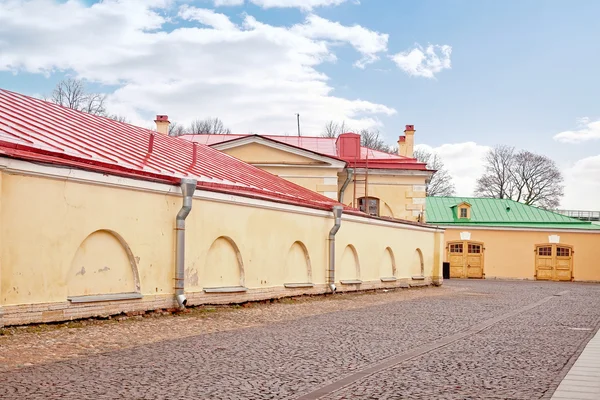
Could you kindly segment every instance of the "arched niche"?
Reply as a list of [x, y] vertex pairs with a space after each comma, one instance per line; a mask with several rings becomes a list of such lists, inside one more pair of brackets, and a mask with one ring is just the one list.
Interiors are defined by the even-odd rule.
[[422, 251], [418, 248], [417, 248], [414, 253], [412, 258], [411, 269], [411, 275], [413, 276], [417, 276], [421, 277], [424, 276], [424, 261]]
[[382, 260], [381, 260], [379, 273], [381, 278], [392, 278], [397, 277], [397, 274], [395, 258], [393, 251], [390, 247], [387, 247], [384, 252]]
[[225, 236], [221, 236], [212, 243], [209, 249], [207, 256], [201, 283], [204, 288], [229, 287], [244, 286], [244, 269], [242, 257], [237, 244], [230, 238]]
[[139, 275], [136, 261], [128, 244], [118, 233], [110, 230], [98, 230], [87, 236], [79, 246], [73, 258], [66, 279], [68, 297], [95, 295], [102, 295], [122, 293], [140, 293]]
[[346, 246], [342, 254], [341, 259], [339, 263], [339, 268], [337, 268], [337, 279], [340, 281], [351, 281], [360, 280], [360, 266], [357, 252], [354, 246], [350, 244]]
[[389, 217], [394, 218], [394, 214], [391, 208], [386, 202], [382, 202], [383, 204], [381, 208], [381, 216], [385, 217]]
[[308, 283], [312, 282], [312, 270], [310, 257], [306, 247], [301, 241], [295, 241], [288, 251], [286, 258], [284, 274], [284, 284], [289, 284]]

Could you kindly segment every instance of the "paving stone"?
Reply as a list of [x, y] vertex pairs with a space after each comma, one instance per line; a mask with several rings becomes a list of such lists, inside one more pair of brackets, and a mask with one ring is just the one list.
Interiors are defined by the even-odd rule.
[[600, 322], [600, 285], [570, 283], [449, 280], [442, 287], [313, 299], [291, 304], [276, 304], [214, 312], [194, 313], [181, 317], [164, 317], [95, 325], [36, 333], [24, 331], [0, 338], [0, 362], [9, 365], [0, 371], [0, 398], [7, 399], [293, 399], [389, 358], [447, 337], [565, 290], [567, 294], [555, 297], [535, 308], [500, 322], [482, 331], [420, 356], [365, 377], [336, 392], [327, 394], [327, 399], [536, 399], [556, 389], [555, 381], [569, 360], [589, 337], [590, 331], [570, 328], [596, 328]]

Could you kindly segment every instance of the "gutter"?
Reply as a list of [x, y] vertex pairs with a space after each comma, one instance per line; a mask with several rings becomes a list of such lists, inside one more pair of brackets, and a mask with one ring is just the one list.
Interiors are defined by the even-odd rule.
[[339, 205], [335, 205], [332, 210], [335, 220], [334, 225], [330, 231], [328, 239], [329, 245], [329, 251], [328, 280], [328, 286], [332, 293], [335, 293], [336, 289], [335, 282], [335, 236], [339, 229], [341, 225], [341, 220], [343, 209], [343, 207]]
[[341, 188], [339, 193], [339, 197], [338, 201], [343, 204], [343, 199], [345, 190], [350, 182], [354, 173], [354, 169], [350, 168], [347, 168], [347, 177]]
[[197, 183], [196, 179], [182, 178], [180, 182], [180, 186], [183, 197], [183, 204], [176, 217], [176, 260], [175, 283], [175, 294], [177, 302], [180, 308], [184, 309], [187, 302], [184, 292], [185, 284], [185, 221], [191, 210], [193, 195], [195, 191]]

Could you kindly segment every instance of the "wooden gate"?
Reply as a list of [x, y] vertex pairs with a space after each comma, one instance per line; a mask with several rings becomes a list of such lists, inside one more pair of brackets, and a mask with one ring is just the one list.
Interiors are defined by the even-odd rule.
[[535, 279], [540, 280], [568, 281], [572, 281], [573, 259], [573, 250], [572, 246], [557, 244], [537, 244], [535, 251]]
[[480, 279], [484, 277], [484, 261], [483, 252], [484, 250], [483, 243], [467, 241], [448, 242], [448, 260], [450, 264], [450, 278], [475, 278]]

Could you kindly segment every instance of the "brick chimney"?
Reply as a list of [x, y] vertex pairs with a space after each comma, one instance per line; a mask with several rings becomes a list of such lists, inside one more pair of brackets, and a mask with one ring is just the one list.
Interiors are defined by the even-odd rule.
[[338, 157], [346, 159], [360, 159], [360, 149], [361, 135], [354, 133], [344, 133], [339, 135], [336, 141], [336, 145]]
[[168, 135], [168, 131], [170, 123], [167, 115], [157, 115], [155, 121], [154, 121], [156, 124], [157, 132], [164, 135]]
[[405, 128], [404, 135], [400, 136], [398, 142], [398, 154], [406, 157], [413, 158], [414, 148], [414, 134], [415, 132], [414, 125], [406, 125]]

